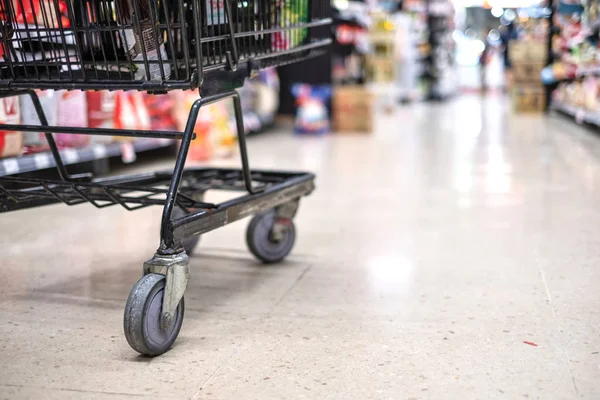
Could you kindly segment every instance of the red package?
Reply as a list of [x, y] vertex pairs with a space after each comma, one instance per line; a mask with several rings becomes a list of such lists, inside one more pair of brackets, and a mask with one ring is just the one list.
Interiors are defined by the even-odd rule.
[[[125, 92], [120, 90], [116, 95], [115, 128], [120, 129], [131, 129], [148, 130], [151, 128], [151, 124], [149, 115], [141, 93], [136, 91]], [[135, 140], [132, 138], [119, 138], [123, 140]]]
[[88, 124], [89, 128], [114, 128], [116, 107], [117, 94], [115, 92], [105, 91], [101, 91], [97, 92], [87, 92], [87, 102]]
[[[25, 1], [19, 0], [12, 0], [13, 11], [16, 16], [16, 22], [20, 24], [34, 24], [40, 26], [45, 26], [51, 28], [57, 28], [61, 26], [64, 28], [70, 27], [70, 21], [68, 17], [68, 12], [66, 0], [58, 0], [58, 9], [55, 5], [54, 0], [29, 0]], [[6, 20], [6, 16], [3, 12], [0, 16], [1, 19]]]
[[[115, 92], [107, 91], [100, 91], [98, 92], [87, 92], [87, 106], [88, 126], [92, 128], [111, 129], [115, 127], [116, 105], [117, 94]], [[114, 136], [94, 135], [90, 136], [90, 142], [93, 144], [104, 143], [104, 144], [113, 142]]]
[[173, 111], [175, 107], [175, 101], [173, 97], [167, 94], [163, 95], [159, 95], [143, 94], [144, 100], [150, 119], [151, 127], [154, 130], [173, 130], [177, 129], [177, 121]]
[[[6, 157], [19, 155], [21, 151], [23, 143], [23, 139], [22, 132], [0, 131], [0, 157]], [[0, 100], [0, 123], [5, 124], [20, 124], [20, 116], [19, 99], [16, 97], [8, 97]]]

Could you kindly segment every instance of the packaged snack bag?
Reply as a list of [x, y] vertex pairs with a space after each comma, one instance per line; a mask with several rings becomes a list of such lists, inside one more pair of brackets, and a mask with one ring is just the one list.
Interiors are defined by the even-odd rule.
[[[56, 95], [58, 102], [57, 121], [57, 125], [71, 127], [87, 127], [88, 123], [87, 112], [87, 102], [86, 93], [82, 91], [57, 91]], [[83, 147], [89, 144], [90, 135], [68, 134], [56, 134], [55, 138], [58, 148], [74, 148]]]
[[210, 138], [213, 145], [215, 156], [222, 158], [226, 158], [231, 156], [235, 153], [237, 138], [233, 129], [230, 123], [233, 118], [233, 110], [231, 110], [227, 107], [225, 102], [217, 102], [206, 108], [210, 114], [211, 127], [210, 128]]
[[[0, 156], [1, 158], [19, 155], [21, 152], [23, 141], [22, 132], [0, 131]], [[0, 99], [0, 123], [7, 124], [20, 124], [20, 116], [19, 99], [16, 97], [9, 97], [7, 98]]]
[[[116, 95], [115, 128], [120, 129], [130, 129], [149, 130], [151, 127], [150, 117], [147, 110], [141, 92], [130, 92], [118, 91]], [[125, 137], [117, 137], [114, 139], [121, 141], [135, 141], [135, 138]]]
[[211, 159], [213, 155], [213, 148], [210, 136], [212, 127], [211, 114], [207, 107], [201, 110], [197, 119], [194, 130], [196, 137], [192, 142], [188, 154], [188, 159], [192, 161], [206, 161]]
[[[58, 105], [56, 93], [52, 90], [44, 91], [36, 90], [39, 99], [41, 104], [47, 121], [50, 126], [56, 126], [58, 115]], [[24, 132], [23, 137], [24, 141], [23, 146], [23, 153], [26, 154], [48, 151], [49, 147], [43, 132]], [[24, 125], [39, 125], [41, 124], [34, 106], [29, 96], [20, 96], [21, 120]]]
[[[209, 107], [201, 107], [194, 129], [196, 137], [191, 143], [188, 155], [188, 159], [192, 161], [205, 161], [211, 159], [213, 155], [213, 147], [210, 138], [210, 134], [212, 127], [211, 115]], [[194, 91], [176, 92], [177, 100], [176, 110], [178, 126], [178, 130], [184, 131], [189, 112], [193, 104], [199, 97], [198, 90]]]
[[[16, 22], [20, 24], [35, 24], [40, 27], [59, 28], [59, 20], [64, 28], [70, 27], [70, 21], [68, 17], [68, 10], [66, 0], [58, 0], [55, 5], [54, 0], [28, 0], [26, 1], [12, 0], [12, 12], [16, 18]], [[5, 18], [4, 13], [0, 13], [0, 17]]]
[[144, 102], [148, 112], [150, 119], [151, 128], [154, 130], [177, 130], [177, 121], [174, 113], [175, 103], [175, 99], [171, 96], [167, 94], [161, 95], [143, 94]]
[[[115, 127], [116, 97], [117, 96], [115, 92], [107, 91], [101, 91], [97, 92], [86, 92], [87, 100], [88, 126], [91, 128], [111, 129]], [[114, 141], [114, 137], [108, 136], [92, 135], [90, 138], [90, 143], [94, 144], [101, 143], [109, 143]]]
[[89, 128], [107, 128], [109, 129], [114, 128], [115, 122], [116, 100], [117, 95], [115, 92], [107, 91], [90, 92], [86, 92], [87, 102], [88, 124]]
[[296, 99], [297, 109], [295, 127], [296, 133], [313, 133], [320, 134], [328, 132], [330, 128], [330, 118], [327, 104], [331, 94], [331, 90], [330, 86], [313, 86], [306, 84], [295, 84], [292, 88], [292, 92]]
[[[116, 0], [122, 21], [118, 22], [125, 24], [130, 24], [137, 26], [134, 16], [134, 10], [139, 10], [139, 31], [136, 29], [125, 29], [121, 35], [131, 58], [134, 62], [136, 67], [135, 76], [135, 80], [148, 80], [147, 72], [151, 81], [169, 79], [171, 72], [171, 68], [162, 35], [155, 35], [155, 28], [151, 16], [149, 0]], [[145, 57], [150, 63], [146, 72], [146, 67], [144, 61]], [[137, 1], [137, 7], [134, 6], [133, 1]], [[157, 61], [163, 61], [162, 67]], [[144, 48], [146, 52], [146, 57], [143, 54]]]

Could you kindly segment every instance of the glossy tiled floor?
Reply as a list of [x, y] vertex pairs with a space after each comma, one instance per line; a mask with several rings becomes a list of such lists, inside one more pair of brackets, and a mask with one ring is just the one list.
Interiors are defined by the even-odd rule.
[[91, 207], [56, 206], [1, 216], [0, 255], [0, 399], [128, 399], [134, 397], [161, 399], [269, 399], [273, 398], [348, 399], [552, 399], [600, 399], [600, 138], [559, 117], [502, 116], [503, 100], [465, 97], [443, 104], [422, 104], [399, 109], [394, 115], [380, 118], [376, 134], [301, 138], [282, 133], [257, 137], [249, 142], [253, 164], [264, 168], [303, 169], [318, 172], [318, 190], [303, 202], [297, 221], [299, 237], [294, 253], [284, 265], [264, 268], [251, 259], [243, 244], [244, 222], [207, 234], [192, 261], [192, 280], [186, 295], [186, 319], [179, 339], [169, 354], [153, 359], [137, 357], [122, 336], [122, 310], [129, 290], [140, 275], [142, 263], [156, 248], [160, 208], [129, 213], [117, 208], [97, 212]]

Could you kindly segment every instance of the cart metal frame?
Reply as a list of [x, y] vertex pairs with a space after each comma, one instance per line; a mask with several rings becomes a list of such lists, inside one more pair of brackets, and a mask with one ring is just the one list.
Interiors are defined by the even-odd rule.
[[[124, 331], [129, 344], [140, 353], [152, 356], [162, 354], [170, 348], [181, 328], [184, 304], [183, 298], [189, 278], [188, 242], [201, 235], [238, 220], [254, 215], [247, 234], [248, 247], [256, 257], [267, 263], [283, 260], [292, 248], [295, 238], [293, 222], [301, 198], [314, 191], [314, 175], [300, 172], [252, 171], [249, 166], [241, 103], [237, 88], [259, 68], [292, 62], [320, 54], [329, 43], [328, 34], [315, 41], [311, 33], [301, 44], [285, 49], [273, 46], [269, 35], [328, 26], [329, 18], [314, 18], [299, 24], [275, 23], [265, 15], [235, 14], [230, 0], [224, 0], [228, 30], [207, 37], [202, 35], [202, 21], [209, 17], [205, 2], [177, 0], [124, 0], [139, 8], [138, 2], [147, 1], [150, 7], [155, 39], [160, 35], [166, 36], [172, 60], [149, 60], [144, 48], [142, 54], [147, 76], [141, 80], [121, 71], [109, 78], [95, 67], [103, 63], [120, 68], [124, 65], [134, 71], [134, 59], [112, 60], [107, 57], [103, 48], [103, 60], [87, 60], [81, 45], [77, 46], [75, 61], [82, 69], [75, 70], [69, 60], [60, 62], [69, 69], [64, 73], [51, 70], [48, 60], [11, 62], [11, 55], [0, 66], [0, 98], [21, 95], [30, 96], [41, 125], [0, 125], [1, 131], [43, 132], [56, 162], [58, 179], [23, 176], [0, 177], [0, 213], [59, 203], [70, 205], [90, 203], [99, 209], [117, 204], [131, 211], [153, 205], [163, 205], [159, 246], [154, 256], [144, 263], [143, 276], [133, 288], [128, 300], [124, 317]], [[62, 127], [50, 126], [35, 89], [122, 90], [134, 89], [152, 92], [199, 88], [200, 98], [193, 103], [183, 132]], [[89, 174], [71, 175], [65, 166], [53, 136], [54, 133], [181, 139], [173, 171], [160, 172], [95, 179]], [[226, 99], [233, 101], [242, 169], [204, 168], [184, 169], [199, 111], [203, 106]], [[61, 35], [64, 51], [66, 30], [62, 25], [55, 29], [24, 27], [0, 20], [0, 42], [10, 53], [15, 51], [15, 32], [21, 32], [21, 39], [33, 31], [38, 39], [53, 32]], [[116, 25], [73, 27], [74, 35], [102, 35], [107, 32], [113, 38], [125, 29], [141, 30], [137, 7], [132, 23]], [[209, 190], [227, 190], [241, 193], [238, 197], [220, 204], [204, 203], [204, 193]], [[261, 21], [260, 32], [237, 32], [234, 24], [246, 21]], [[256, 0], [255, 9], [271, 12], [280, 0]], [[9, 16], [15, 1], [22, 6], [24, 0], [0, 0], [0, 14]], [[160, 66], [161, 79], [153, 80], [147, 70], [152, 61]], [[82, 4], [94, 7], [112, 5], [108, 0], [81, 0]], [[159, 21], [158, 6], [164, 7], [164, 14], [173, 16], [175, 22], [166, 19]], [[174, 72], [173, 79], [165, 77], [165, 62], [170, 62]], [[68, 15], [74, 21], [76, 12], [71, 1], [66, 1]], [[213, 63], [203, 52], [203, 45], [213, 49]], [[186, 34], [191, 27], [193, 39], [189, 43], [194, 49], [188, 49]], [[173, 31], [182, 37], [183, 46], [173, 41]], [[223, 45], [216, 50], [216, 41]], [[328, 9], [322, 1], [321, 10]]]

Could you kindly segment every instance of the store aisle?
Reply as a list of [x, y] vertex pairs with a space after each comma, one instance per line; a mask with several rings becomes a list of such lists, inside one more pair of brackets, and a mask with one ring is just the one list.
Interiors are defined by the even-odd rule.
[[157, 247], [159, 208], [130, 213], [117, 208], [98, 211], [90, 206], [56, 206], [1, 216], [0, 295], [0, 399], [127, 399], [135, 397], [161, 399], [247, 399], [298, 398], [381, 399], [516, 398], [567, 399], [600, 397], [600, 274], [597, 267], [600, 241], [600, 138], [558, 117], [503, 116], [504, 100], [497, 98], [462, 97], [444, 104], [416, 104], [379, 119], [375, 135], [340, 135], [323, 138], [303, 138], [282, 134], [265, 135], [250, 140], [251, 162], [259, 168], [307, 169], [318, 173], [318, 190], [303, 202], [297, 219], [298, 243], [286, 264], [266, 267], [256, 264], [244, 247], [245, 223], [238, 223], [204, 237], [192, 261], [192, 279], [186, 295], [186, 319], [176, 346], [165, 355], [151, 360], [134, 355], [122, 335], [122, 311], [129, 289], [140, 276], [142, 263]]

